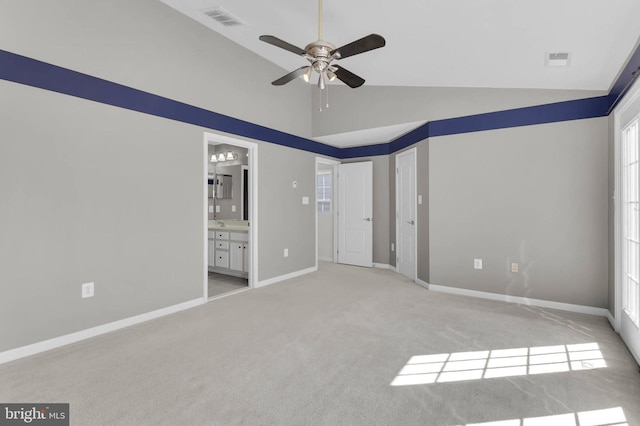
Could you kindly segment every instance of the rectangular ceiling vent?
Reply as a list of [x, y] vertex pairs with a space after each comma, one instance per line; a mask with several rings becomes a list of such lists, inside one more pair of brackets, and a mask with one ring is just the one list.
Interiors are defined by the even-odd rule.
[[203, 13], [212, 19], [221, 24], [227, 27], [230, 27], [244, 25], [246, 24], [240, 19], [227, 10], [221, 7], [216, 7], [214, 8], [203, 11]]
[[568, 67], [570, 58], [570, 53], [566, 52], [556, 52], [554, 53], [547, 53], [545, 63], [546, 66], [551, 67]]

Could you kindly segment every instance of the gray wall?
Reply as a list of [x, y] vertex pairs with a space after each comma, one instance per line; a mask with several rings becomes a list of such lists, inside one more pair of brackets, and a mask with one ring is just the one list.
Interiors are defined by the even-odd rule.
[[[433, 138], [429, 139], [430, 283], [489, 292], [598, 307], [607, 307], [608, 255], [608, 151], [608, 118], [592, 119]], [[484, 270], [473, 270], [473, 258], [483, 258]], [[516, 274], [510, 272], [510, 262], [520, 262], [520, 272]]]
[[[316, 266], [315, 218], [315, 194], [316, 188], [315, 165], [315, 155], [311, 153], [264, 143], [259, 146], [259, 223], [259, 271], [260, 281]], [[309, 197], [309, 204], [302, 205], [302, 197]], [[289, 254], [288, 258], [283, 257], [284, 248], [288, 248]], [[292, 187], [292, 181], [297, 181], [297, 188]]]
[[[0, 351], [6, 350], [202, 297], [204, 263], [202, 223], [204, 178], [202, 144], [202, 129], [37, 89], [0, 81], [0, 125], [3, 135], [0, 151], [0, 284], [2, 293], [0, 307]], [[81, 285], [85, 282], [95, 282], [95, 298], [81, 300]]]

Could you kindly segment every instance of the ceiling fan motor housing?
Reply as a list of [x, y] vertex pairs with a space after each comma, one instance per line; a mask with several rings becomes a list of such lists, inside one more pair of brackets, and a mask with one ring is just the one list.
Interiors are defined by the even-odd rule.
[[329, 68], [330, 62], [335, 59], [339, 59], [339, 53], [337, 53], [332, 56], [331, 53], [336, 48], [333, 44], [320, 40], [309, 44], [304, 48], [307, 53], [307, 59], [311, 62], [313, 70], [319, 73], [322, 73]]

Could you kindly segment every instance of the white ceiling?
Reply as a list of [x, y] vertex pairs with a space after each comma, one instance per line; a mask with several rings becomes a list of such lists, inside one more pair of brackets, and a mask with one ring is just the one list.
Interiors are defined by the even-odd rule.
[[[387, 44], [384, 48], [340, 60], [339, 65], [363, 77], [366, 85], [556, 89], [609, 90], [640, 36], [640, 0], [396, 0], [392, 2], [376, 0], [323, 0], [323, 32], [325, 40], [340, 46], [374, 32], [384, 36]], [[273, 35], [301, 48], [318, 38], [318, 0], [160, 0], [248, 49], [282, 67], [284, 74], [308, 63], [303, 58], [258, 40], [261, 34]], [[220, 5], [247, 24], [242, 26], [224, 27], [202, 12]], [[550, 52], [569, 52], [571, 56], [569, 68], [545, 67], [545, 55]]]

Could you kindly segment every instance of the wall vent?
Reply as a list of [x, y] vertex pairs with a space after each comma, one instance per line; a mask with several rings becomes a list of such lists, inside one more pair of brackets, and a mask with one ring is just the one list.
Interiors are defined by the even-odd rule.
[[545, 59], [545, 65], [549, 67], [566, 67], [569, 65], [570, 57], [570, 53], [566, 52], [555, 52], [551, 53], [547, 53]]
[[203, 13], [212, 19], [221, 24], [227, 27], [231, 27], [235, 26], [246, 25], [245, 22], [238, 18], [227, 10], [221, 7], [215, 7], [215, 8], [204, 10]]

